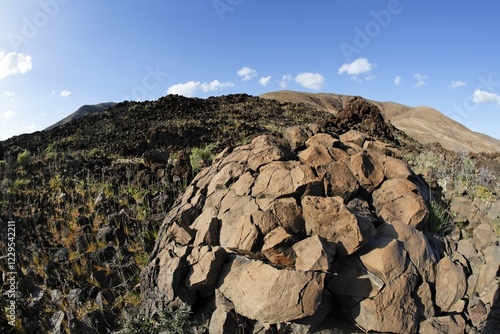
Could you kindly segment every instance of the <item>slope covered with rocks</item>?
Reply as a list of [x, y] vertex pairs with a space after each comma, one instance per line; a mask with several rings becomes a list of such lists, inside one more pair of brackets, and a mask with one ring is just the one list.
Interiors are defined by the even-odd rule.
[[426, 186], [397, 156], [397, 149], [354, 130], [339, 136], [320, 132], [319, 127], [311, 125], [286, 129], [283, 142], [268, 136], [258, 136], [250, 144], [222, 152], [211, 167], [199, 173], [164, 220], [150, 262], [142, 278], [142, 307], [148, 318], [180, 303], [192, 304], [195, 318], [208, 319], [211, 333], [262, 332], [313, 333], [317, 328], [333, 332], [337, 318], [347, 319], [365, 331], [403, 333], [439, 333], [445, 328], [447, 333], [458, 333], [491, 326], [494, 318], [488, 318], [495, 304], [498, 291], [497, 269], [500, 264], [500, 254], [493, 228], [487, 224], [479, 225], [471, 239], [458, 239], [457, 251], [445, 252], [441, 246], [444, 241], [428, 233], [427, 225], [430, 214]]
[[[358, 97], [346, 100], [337, 116], [301, 103], [280, 102], [241, 94], [207, 99], [192, 99], [170, 95], [156, 101], [120, 103], [105, 112], [86, 116], [50, 130], [12, 138], [0, 144], [0, 222], [5, 232], [9, 221], [16, 221], [17, 313], [15, 328], [9, 325], [4, 313], [0, 318], [0, 330], [24, 333], [86, 333], [225, 332], [284, 333], [378, 331], [428, 332], [491, 331], [498, 324], [498, 280], [500, 212], [498, 197], [499, 155], [454, 154], [435, 145], [420, 145], [387, 122], [377, 105]], [[9, 287], [6, 258], [1, 258], [2, 309], [6, 306]], [[7, 233], [2, 232], [1, 251], [7, 253]]]

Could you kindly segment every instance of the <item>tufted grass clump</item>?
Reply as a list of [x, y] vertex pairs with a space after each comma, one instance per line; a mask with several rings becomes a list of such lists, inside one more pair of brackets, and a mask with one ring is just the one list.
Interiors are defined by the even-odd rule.
[[138, 314], [125, 322], [123, 329], [123, 334], [153, 334], [158, 333], [181, 334], [191, 333], [191, 320], [190, 322], [191, 307], [187, 304], [183, 303], [177, 308], [170, 307], [159, 312], [159, 317], [158, 321], [154, 321], [151, 319]]
[[191, 152], [190, 158], [190, 162], [194, 172], [196, 173], [205, 167], [210, 166], [213, 160], [217, 146], [214, 144], [209, 144], [202, 148], [193, 148]]
[[444, 234], [450, 231], [453, 225], [451, 222], [451, 217], [447, 207], [444, 203], [436, 201], [432, 201], [431, 206], [429, 222], [429, 230], [434, 233], [442, 233]]

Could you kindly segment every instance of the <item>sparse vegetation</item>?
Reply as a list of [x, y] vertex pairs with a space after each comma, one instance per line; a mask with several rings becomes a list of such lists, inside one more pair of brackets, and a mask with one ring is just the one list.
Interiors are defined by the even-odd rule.
[[175, 308], [171, 307], [158, 312], [158, 320], [154, 321], [141, 315], [135, 315], [124, 324], [124, 334], [154, 334], [158, 333], [181, 334], [186, 334], [191, 333], [191, 325], [190, 318], [191, 309], [188, 304], [182, 303], [179, 307]]
[[196, 173], [204, 167], [206, 167], [211, 164], [214, 157], [216, 148], [217, 148], [215, 144], [209, 144], [202, 148], [193, 148], [191, 154], [190, 159], [193, 170]]

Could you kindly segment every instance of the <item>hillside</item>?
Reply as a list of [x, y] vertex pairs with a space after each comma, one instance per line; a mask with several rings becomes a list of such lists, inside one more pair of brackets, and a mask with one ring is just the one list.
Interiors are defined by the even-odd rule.
[[[360, 327], [385, 332], [414, 332], [419, 325], [428, 329], [446, 325], [452, 333], [458, 328], [479, 329], [496, 327], [499, 310], [495, 297], [496, 271], [500, 216], [499, 186], [500, 154], [457, 154], [434, 144], [420, 144], [382, 117], [382, 105], [357, 97], [313, 96], [307, 104], [299, 94], [298, 103], [239, 94], [203, 99], [169, 95], [155, 101], [118, 103], [106, 111], [86, 115], [53, 128], [0, 142], [0, 224], [4, 232], [15, 224], [15, 271], [9, 270], [6, 256], [0, 258], [0, 284], [6, 297], [0, 300], [2, 309], [10, 302], [11, 277], [15, 277], [17, 317], [12, 327], [6, 313], [0, 316], [0, 333], [156, 333], [158, 328], [175, 333], [209, 333], [234, 332], [243, 327], [245, 332], [292, 333], [312, 332], [319, 322], [338, 333], [352, 333]], [[454, 269], [456, 280], [478, 280], [466, 295], [462, 285], [444, 284], [446, 276], [433, 273], [441, 261], [449, 258], [461, 260], [460, 265], [444, 261], [441, 267]], [[395, 249], [399, 255], [393, 269], [377, 262], [378, 254], [389, 257]], [[0, 252], [8, 254], [10, 242], [7, 231], [0, 236]], [[394, 269], [409, 278], [393, 285], [388, 278]], [[259, 298], [259, 292], [274, 296], [276, 289], [286, 291], [279, 300]], [[397, 104], [385, 104], [386, 112], [395, 114], [401, 109]], [[392, 293], [398, 294], [397, 307], [385, 303]], [[239, 271], [256, 273], [251, 280], [240, 279]], [[394, 321], [383, 322], [385, 308]], [[271, 286], [269, 276], [284, 284]], [[446, 287], [437, 299], [436, 286]], [[253, 308], [257, 297], [264, 309]], [[365, 311], [359, 313], [360, 296]], [[354, 276], [357, 285], [348, 286]], [[341, 222], [325, 228], [320, 225]]]
[[[500, 140], [488, 136], [483, 134], [471, 131], [461, 124], [453, 120], [434, 109], [427, 107], [411, 107], [396, 103], [390, 102], [385, 102], [369, 101], [379, 107], [384, 117], [388, 120], [396, 127], [423, 144], [438, 143], [445, 149], [458, 152], [463, 151], [478, 153], [481, 152], [500, 152]], [[262, 98], [274, 99], [280, 101], [287, 101], [297, 103], [303, 103], [315, 108], [336, 114], [353, 97], [344, 95], [320, 93], [308, 93], [289, 91], [278, 91], [261, 95]]]
[[113, 102], [105, 102], [107, 103], [102, 103], [91, 105], [85, 105], [79, 108], [73, 113], [52, 125], [46, 128], [46, 130], [49, 130], [67, 123], [73, 120], [83, 117], [83, 116], [105, 111], [117, 104]]

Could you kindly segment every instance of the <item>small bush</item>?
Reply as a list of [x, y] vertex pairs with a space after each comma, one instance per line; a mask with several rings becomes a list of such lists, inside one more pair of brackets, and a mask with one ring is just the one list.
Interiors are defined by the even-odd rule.
[[17, 164], [21, 167], [25, 169], [27, 168], [32, 161], [32, 156], [30, 152], [26, 150], [24, 151], [18, 155], [17, 160]]
[[447, 206], [441, 202], [431, 201], [431, 206], [429, 222], [429, 231], [436, 233], [445, 233], [449, 232], [452, 226], [451, 219]]
[[214, 144], [209, 144], [203, 148], [193, 148], [191, 153], [190, 160], [191, 165], [193, 169], [193, 171], [197, 172], [201, 170], [201, 169], [210, 165], [215, 155], [216, 145]]
[[479, 185], [481, 186], [477, 186], [474, 190], [474, 198], [477, 198], [483, 201], [484, 202], [491, 202], [495, 201], [495, 195], [491, 192], [485, 186]]
[[31, 181], [28, 179], [16, 179], [14, 182], [13, 186], [13, 190], [16, 191], [22, 191], [28, 189], [28, 187]]

